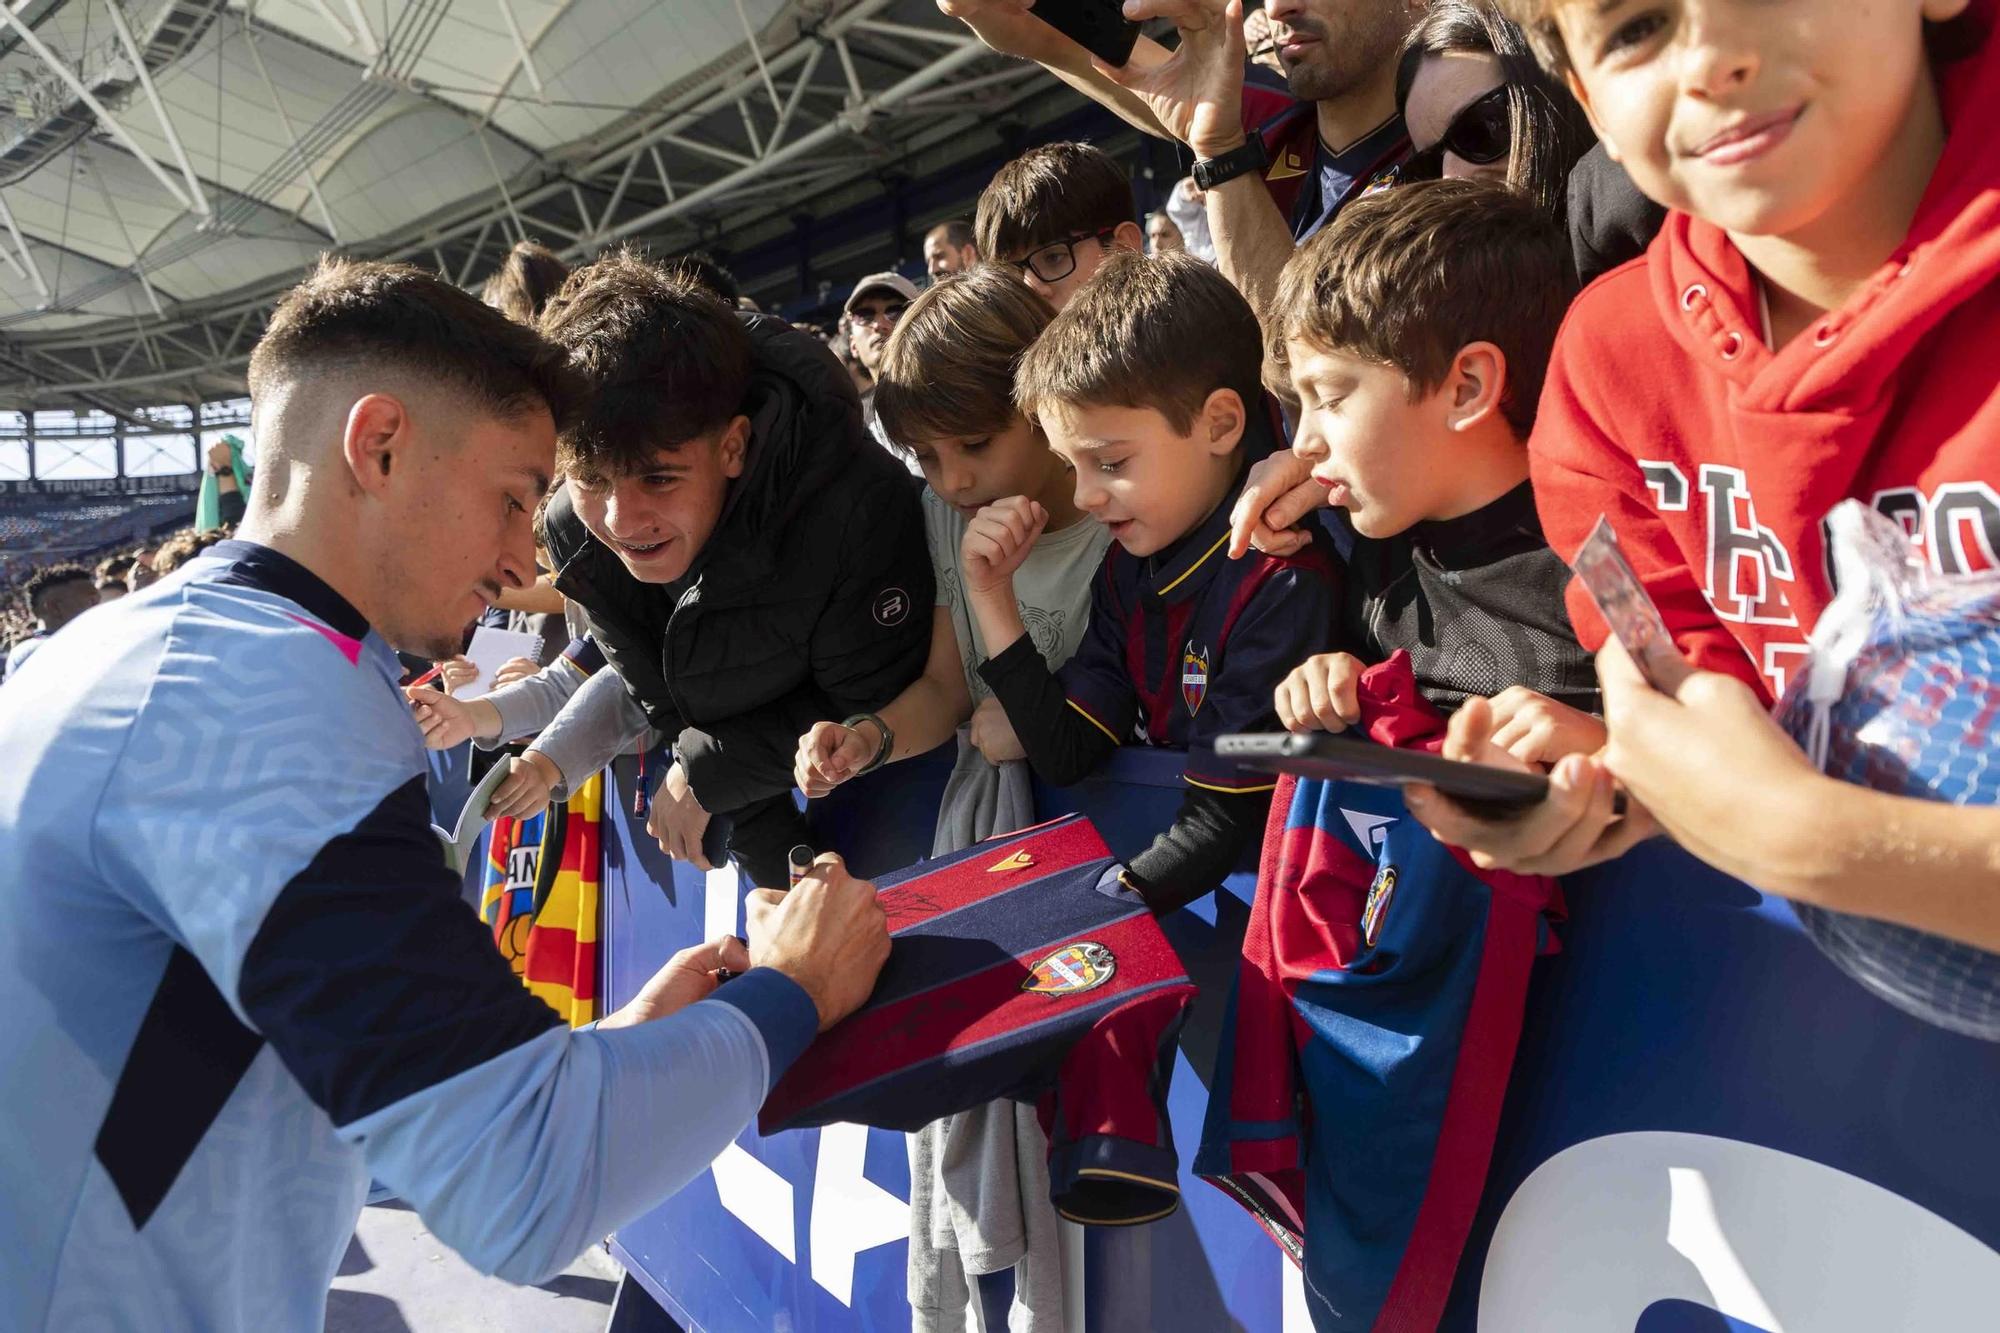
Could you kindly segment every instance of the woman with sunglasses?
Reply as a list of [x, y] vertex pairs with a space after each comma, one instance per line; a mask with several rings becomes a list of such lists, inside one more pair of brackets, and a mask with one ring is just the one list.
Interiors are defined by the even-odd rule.
[[1664, 212], [1640, 195], [1619, 166], [1603, 154], [1583, 113], [1569, 93], [1540, 70], [1523, 30], [1492, 9], [1473, 0], [1437, 0], [1414, 26], [1404, 44], [1395, 87], [1416, 156], [1411, 174], [1494, 178], [1531, 198], [1569, 231], [1578, 274], [1584, 282], [1640, 253], [1656, 231]]

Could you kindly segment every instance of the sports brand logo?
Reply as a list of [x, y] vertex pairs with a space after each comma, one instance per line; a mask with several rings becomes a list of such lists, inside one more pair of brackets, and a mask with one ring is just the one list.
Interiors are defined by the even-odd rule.
[[1209, 677], [1209, 659], [1206, 651], [1189, 643], [1184, 652], [1181, 675], [1181, 685], [1183, 698], [1190, 715], [1196, 714], [1205, 698]]
[[1097, 988], [1110, 980], [1116, 971], [1115, 957], [1108, 948], [1098, 943], [1086, 941], [1065, 946], [1035, 964], [1021, 987], [1023, 991], [1059, 997], [1080, 994]]
[[1029, 868], [1036, 864], [1036, 858], [1025, 850], [1017, 851], [987, 868], [987, 873], [1005, 873]]
[[1378, 939], [1382, 923], [1393, 898], [1399, 874], [1393, 865], [1384, 865], [1379, 870], [1368, 890], [1361, 921], [1365, 944], [1369, 947], [1374, 947]]
[[883, 591], [874, 602], [872, 612], [875, 622], [884, 627], [893, 627], [900, 624], [908, 617], [910, 610], [910, 600], [906, 592], [899, 587], [891, 587]]

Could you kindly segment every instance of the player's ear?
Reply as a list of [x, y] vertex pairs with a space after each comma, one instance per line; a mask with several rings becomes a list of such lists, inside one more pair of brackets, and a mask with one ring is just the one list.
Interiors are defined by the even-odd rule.
[[342, 427], [341, 445], [343, 457], [352, 480], [363, 494], [379, 495], [387, 486], [398, 465], [407, 465], [413, 433], [409, 413], [402, 401], [391, 394], [370, 393], [356, 400], [348, 409]]
[[1205, 401], [1196, 423], [1196, 435], [1210, 454], [1221, 456], [1233, 452], [1244, 433], [1247, 423], [1247, 412], [1241, 395], [1232, 388], [1221, 388], [1212, 392]]
[[1446, 386], [1445, 407], [1449, 429], [1462, 432], [1491, 420], [1500, 410], [1506, 395], [1506, 355], [1493, 343], [1481, 341], [1469, 344], [1460, 349], [1451, 368]]

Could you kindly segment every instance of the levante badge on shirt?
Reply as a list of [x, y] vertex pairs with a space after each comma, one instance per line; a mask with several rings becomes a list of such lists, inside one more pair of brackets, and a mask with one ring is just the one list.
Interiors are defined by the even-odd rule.
[[1184, 701], [1191, 715], [1197, 713], [1205, 698], [1209, 676], [1208, 652], [1191, 644], [1185, 648], [1182, 666], [1181, 684]]
[[1092, 990], [1108, 982], [1116, 971], [1115, 957], [1107, 947], [1092, 941], [1082, 941], [1065, 946], [1036, 963], [1020, 989], [1024, 991], [1046, 994], [1053, 998], [1079, 994]]

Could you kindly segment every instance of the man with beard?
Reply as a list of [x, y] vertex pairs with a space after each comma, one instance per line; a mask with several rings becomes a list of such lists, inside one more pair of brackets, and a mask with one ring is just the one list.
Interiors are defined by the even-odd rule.
[[1394, 103], [1396, 52], [1422, 4], [1414, 0], [1269, 0], [1269, 24], [1291, 97], [1246, 84], [1242, 0], [1137, 0], [1123, 11], [1131, 20], [1170, 19], [1179, 31], [1179, 46], [1171, 52], [1142, 35], [1124, 67], [1109, 67], [1027, 11], [1031, 0], [938, 0], [944, 14], [963, 20], [990, 48], [1032, 60], [1147, 133], [1179, 140], [1196, 156], [1195, 179], [1205, 190], [1219, 266], [1262, 313], [1293, 246], [1320, 230], [1350, 198], [1397, 181], [1411, 148]]

